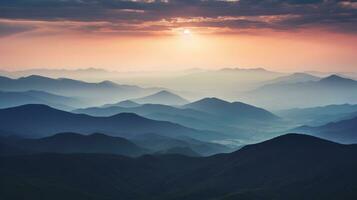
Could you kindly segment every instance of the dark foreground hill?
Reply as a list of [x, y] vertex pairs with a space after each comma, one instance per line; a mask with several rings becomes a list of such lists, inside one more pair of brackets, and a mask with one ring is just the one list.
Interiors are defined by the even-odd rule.
[[60, 200], [64, 199], [71, 200], [158, 200], [162, 199], [169, 200], [226, 200], [230, 199], [277, 200], [310, 200], [321, 199], [338, 200], [342, 199], [347, 200], [357, 199], [357, 162], [355, 158], [357, 154], [357, 146], [343, 145], [304, 135], [289, 134], [259, 144], [247, 146], [231, 154], [224, 154], [203, 158], [197, 158], [174, 155], [152, 156], [145, 156], [137, 158], [99, 154], [73, 154], [69, 155], [53, 154], [46, 154], [27, 156], [16, 156], [0, 157], [0, 199], [16, 199], [38, 200], [45, 199]]

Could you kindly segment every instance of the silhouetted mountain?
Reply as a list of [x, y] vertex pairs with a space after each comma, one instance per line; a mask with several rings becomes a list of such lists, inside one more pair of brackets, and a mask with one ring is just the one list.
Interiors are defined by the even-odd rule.
[[142, 104], [139, 104], [129, 100], [124, 100], [126, 101], [122, 101], [114, 104], [107, 104], [102, 106], [102, 108], [104, 108], [116, 106], [120, 107], [127, 108], [137, 107], [141, 105]]
[[52, 94], [40, 91], [36, 91], [14, 92], [4, 92], [0, 91], [0, 108], [14, 107], [17, 106], [28, 104], [43, 104], [60, 109], [68, 110], [72, 110], [76, 107], [79, 107], [83, 105], [82, 102], [74, 98], [66, 97]]
[[150, 134], [145, 134], [136, 136], [129, 139], [140, 146], [144, 147], [148, 149], [152, 150], [152, 152], [165, 152], [169, 149], [182, 148], [190, 149], [199, 154], [203, 156], [208, 156], [220, 153], [228, 153], [234, 150], [230, 148], [216, 143], [205, 142], [187, 137], [183, 137], [173, 138], [152, 133]]
[[321, 79], [320, 77], [314, 76], [307, 73], [294, 73], [290, 75], [277, 78], [270, 81], [267, 81], [266, 84], [282, 84], [295, 83], [304, 82], [313, 81], [317, 81]]
[[97, 153], [116, 154], [130, 156], [138, 156], [149, 152], [126, 139], [118, 137], [113, 137], [98, 133], [89, 135], [83, 135], [75, 133], [60, 133], [53, 136], [37, 139], [18, 139], [10, 140], [6, 144], [16, 148], [20, 148], [24, 150], [24, 152], [32, 154], [37, 153]]
[[182, 135], [208, 140], [214, 138], [224, 138], [224, 135], [210, 131], [201, 131], [189, 128], [176, 124], [168, 122], [151, 120], [131, 113], [123, 113], [108, 117], [96, 117], [80, 114], [75, 114], [54, 109], [50, 107], [42, 105], [26, 105], [17, 107], [5, 109], [0, 109], [0, 130], [17, 133], [17, 134], [28, 137], [42, 137], [61, 132], [73, 132], [89, 134], [91, 133], [98, 132], [104, 133], [115, 136], [131, 136], [146, 133], [158, 133], [158, 134], [175, 136]]
[[353, 117], [355, 118], [340, 121], [336, 122], [332, 122], [322, 126], [313, 127], [309, 126], [302, 126], [295, 129], [294, 130], [294, 131], [299, 132], [301, 132], [313, 135], [331, 140], [338, 142], [349, 144], [353, 143], [357, 143], [357, 117]]
[[148, 94], [157, 91], [156, 89], [149, 89], [141, 88], [136, 86], [124, 85], [120, 85], [112, 82], [106, 81], [101, 82], [97, 83], [91, 83], [70, 79], [61, 78], [59, 79], [53, 79], [36, 75], [32, 75], [30, 76], [16, 79], [12, 79], [5, 77], [0, 77], [0, 90], [7, 91], [21, 91], [36, 90], [43, 91], [66, 96], [70, 96], [81, 97], [87, 101], [87, 103], [103, 104], [109, 102], [110, 102], [114, 99], [121, 99], [134, 98]]
[[48, 154], [25, 156], [14, 156], [0, 157], [0, 183], [2, 190], [0, 194], [0, 199], [35, 199], [72, 200], [103, 199], [112, 200], [116, 199], [137, 200], [151, 199], [160, 200], [175, 200], [179, 199], [196, 200], [216, 199], [221, 200], [231, 199], [276, 200], [298, 200], [302, 199], [311, 200], [318, 199], [341, 200], [353, 200], [357, 198], [357, 183], [356, 162], [357, 147], [339, 144], [304, 135], [289, 134], [258, 144], [247, 146], [231, 154], [223, 154], [210, 157], [188, 157], [176, 155], [150, 156], [145, 156], [138, 158], [129, 158], [121, 156], [90, 154]]
[[317, 81], [302, 82], [298, 83], [280, 84], [269, 84], [242, 95], [241, 99], [259, 106], [275, 109], [287, 109], [299, 107], [311, 107], [335, 104], [343, 104], [348, 103], [353, 104], [357, 104], [357, 93], [355, 92], [357, 89], [357, 81], [337, 76], [336, 74]]
[[181, 105], [189, 103], [187, 100], [177, 95], [167, 91], [164, 90], [145, 97], [134, 99], [131, 100], [133, 101], [140, 104], [153, 104], [172, 105]]
[[298, 108], [286, 110], [277, 111], [276, 114], [286, 119], [294, 121], [295, 123], [303, 125], [318, 126], [326, 124], [330, 122], [334, 122], [339, 121], [357, 116], [357, 105], [345, 104], [339, 105], [332, 105], [316, 107], [308, 108]]

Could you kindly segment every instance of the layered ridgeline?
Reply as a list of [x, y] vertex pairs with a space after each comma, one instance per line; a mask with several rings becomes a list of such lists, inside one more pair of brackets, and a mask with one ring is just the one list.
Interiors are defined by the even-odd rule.
[[79, 109], [72, 112], [87, 114], [95, 116], [109, 116], [121, 113], [134, 113], [151, 119], [168, 121], [181, 124], [185, 126], [200, 129], [205, 129], [223, 132], [232, 136], [239, 137], [245, 137], [245, 133], [252, 131], [252, 130], [265, 129], [269, 126], [279, 122], [279, 118], [270, 112], [260, 108], [239, 102], [229, 102], [215, 98], [205, 98], [198, 101], [184, 105], [180, 107], [166, 106], [168, 105], [150, 104], [139, 105], [132, 107], [127, 107], [115, 105], [107, 107], [96, 107], [84, 109]]
[[331, 76], [317, 80], [302, 82], [289, 83], [283, 82], [279, 82], [263, 86], [244, 94], [241, 98], [248, 102], [267, 108], [274, 109], [286, 109], [298, 107], [311, 107], [335, 104], [344, 104], [346, 103], [357, 104], [357, 81], [335, 75], [331, 75]]
[[11, 92], [4, 92], [0, 91], [0, 108], [14, 107], [17, 106], [28, 104], [43, 104], [48, 105], [55, 108], [66, 110], [72, 110], [75, 108], [81, 107], [85, 105], [83, 102], [75, 98], [70, 97], [66, 97], [58, 95], [51, 94], [46, 92], [38, 91]]
[[265, 82], [265, 84], [283, 84], [298, 83], [312, 81], [317, 81], [321, 79], [320, 77], [316, 76], [306, 73], [293, 73], [293, 74], [285, 76], [279, 77], [275, 79], [268, 81]]
[[127, 138], [109, 136], [101, 133], [97, 133], [86, 135], [67, 132], [69, 133], [59, 133], [51, 136], [40, 138], [24, 138], [18, 137], [0, 136], [0, 155], [24, 155], [42, 153], [63, 153], [65, 154], [80, 153], [114, 154], [134, 157], [146, 154], [175, 154], [191, 156], [207, 156], [222, 153], [226, 153], [234, 151], [234, 149], [218, 144], [196, 140], [186, 136], [176, 137], [168, 137], [153, 133], [138, 135]]
[[145, 156], [138, 158], [131, 158], [119, 156], [99, 154], [44, 154], [25, 156], [10, 156], [0, 157], [0, 185], [2, 189], [0, 199], [49, 199], [58, 200], [67, 199], [71, 200], [104, 199], [112, 200], [116, 199], [131, 200], [162, 199], [169, 200], [177, 199], [200, 200], [215, 199], [219, 200], [242, 199], [274, 199], [281, 200], [290, 199], [294, 200], [303, 199], [326, 199], [337, 200], [342, 199], [351, 200], [357, 198], [357, 173], [355, 173], [357, 162], [355, 158], [357, 154], [357, 147], [338, 144], [309, 136], [290, 134], [273, 139], [259, 144], [247, 146], [233, 153], [203, 158], [188, 157], [176, 155], [150, 156]]
[[291, 109], [276, 111], [275, 113], [279, 116], [285, 119], [290, 120], [296, 123], [301, 125], [320, 126], [326, 124], [330, 122], [335, 122], [343, 120], [352, 118], [357, 116], [357, 105], [345, 104], [339, 105], [332, 105], [315, 107], [307, 108], [299, 108]]
[[225, 135], [217, 132], [192, 129], [171, 122], [148, 119], [132, 113], [122, 113], [108, 117], [97, 117], [81, 114], [75, 114], [59, 110], [43, 105], [33, 105], [27, 105], [4, 109], [0, 109], [0, 130], [4, 132], [25, 137], [41, 137], [53, 135], [53, 134], [63, 132], [73, 132], [89, 134], [97, 132], [115, 136], [130, 137], [136, 135], [147, 133], [155, 133], [166, 136], [187, 136], [198, 139], [211, 141], [210, 140], [226, 138]]
[[343, 143], [350, 144], [357, 143], [357, 116], [353, 117], [353, 118], [335, 122], [332, 122], [325, 125], [319, 126], [302, 126], [295, 129], [292, 131], [309, 134], [317, 136], [331, 140]]
[[127, 85], [120, 85], [113, 82], [107, 81], [96, 83], [92, 83], [70, 79], [61, 78], [59, 79], [55, 79], [34, 75], [15, 79], [4, 77], [0, 77], [0, 90], [5, 91], [21, 91], [35, 90], [47, 92], [59, 95], [78, 97], [80, 97], [86, 104], [81, 107], [88, 105], [95, 105], [108, 103], [113, 101], [113, 99], [118, 100], [124, 100], [130, 98], [135, 98], [140, 97], [151, 94], [159, 90], [155, 88], [142, 88], [137, 86]]
[[130, 100], [132, 101], [141, 104], [153, 104], [172, 105], [181, 105], [189, 103], [189, 101], [171, 92], [163, 90], [154, 94], [140, 98]]

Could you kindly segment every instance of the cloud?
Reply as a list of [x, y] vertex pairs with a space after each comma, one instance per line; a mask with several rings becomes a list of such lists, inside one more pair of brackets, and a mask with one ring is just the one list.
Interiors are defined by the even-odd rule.
[[34, 26], [23, 24], [15, 24], [8, 22], [0, 21], [0, 37], [2, 37], [19, 34], [20, 33], [22, 33], [33, 30], [36, 28]]
[[[78, 31], [93, 32], [131, 33], [135, 32], [147, 34], [160, 31], [168, 31], [175, 28], [185, 26], [205, 28], [223, 28], [232, 30], [251, 29], [294, 30], [302, 28], [322, 28], [332, 31], [344, 32], [355, 34], [357, 25], [357, 1], [353, 0], [242, 0], [235, 1], [229, 0], [131, 0], [122, 1], [118, 0], [1, 0], [0, 5], [0, 18], [10, 20], [44, 21], [53, 23], [64, 22], [79, 22], [83, 24], [74, 27], [67, 23], [68, 27]], [[10, 26], [7, 34], [16, 33], [16, 28]], [[176, 19], [185, 19], [180, 21]]]

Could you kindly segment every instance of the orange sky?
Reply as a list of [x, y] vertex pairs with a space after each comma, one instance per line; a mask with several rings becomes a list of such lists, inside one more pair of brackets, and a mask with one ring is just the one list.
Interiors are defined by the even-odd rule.
[[223, 35], [219, 34], [202, 34], [191, 30], [192, 34], [188, 35], [179, 32], [172, 35], [164, 36], [98, 36], [83, 34], [70, 34], [45, 36], [41, 35], [18, 35], [0, 38], [0, 63], [1, 69], [14, 70], [33, 68], [76, 68], [97, 67], [115, 70], [140, 70], [183, 69], [196, 67], [203, 68], [244, 67], [264, 67], [271, 70], [288, 71], [310, 70], [331, 71], [357, 71], [357, 61], [356, 57], [357, 47], [357, 37], [352, 35], [331, 34], [315, 32], [303, 33], [280, 33], [264, 32], [256, 35], [242, 34]]
[[357, 61], [356, 57], [357, 47], [357, 2], [353, 0], [303, 0], [261, 0], [257, 1], [247, 0], [111, 0], [102, 1], [84, 0], [49, 1], [27, 0], [13, 0], [9, 1], [0, 1], [0, 69], [17, 70], [32, 68], [84, 68], [93, 67], [114, 70], [136, 71], [141, 70], [172, 70], [192, 68], [207, 68], [212, 69], [229, 67], [252, 68], [263, 67], [271, 70], [290, 71], [318, 70], [323, 71], [357, 71]]

